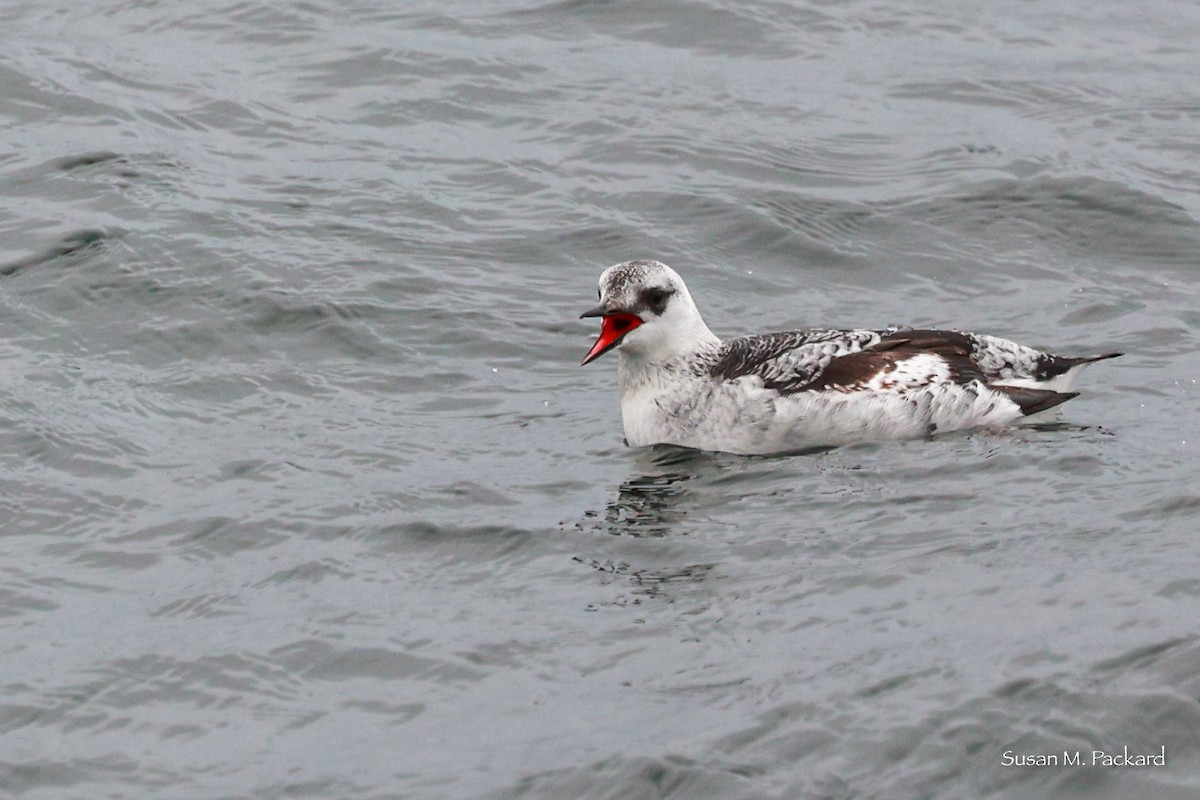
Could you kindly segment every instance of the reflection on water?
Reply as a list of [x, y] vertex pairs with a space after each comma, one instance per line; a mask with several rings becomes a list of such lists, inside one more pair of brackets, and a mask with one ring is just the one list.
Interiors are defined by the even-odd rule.
[[672, 584], [699, 582], [707, 577], [718, 565], [713, 563], [689, 564], [677, 567], [659, 568], [640, 567], [625, 561], [616, 561], [609, 559], [585, 558], [577, 556], [572, 560], [590, 567], [599, 572], [628, 579], [634, 586], [631, 598], [619, 598], [615, 604], [621, 606], [640, 603], [643, 597], [652, 597], [660, 599], [668, 599], [669, 595], [668, 587]]
[[[836, 448], [812, 448], [766, 455], [743, 456], [725, 453], [703, 451], [669, 445], [658, 445], [629, 451], [630, 476], [619, 484], [615, 494], [602, 511], [588, 510], [582, 516], [591, 523], [577, 526], [581, 530], [602, 530], [615, 536], [662, 537], [686, 534], [691, 525], [685, 525], [698, 508], [718, 506], [743, 497], [738, 485], [745, 481], [754, 486], [763, 474], [776, 475], [780, 472], [772, 464], [781, 461], [794, 464], [799, 458], [805, 469], [820, 469], [820, 461], [814, 458]], [[858, 449], [870, 448], [875, 445], [865, 444]], [[702, 521], [692, 518], [692, 524]]]
[[1098, 425], [1087, 425], [1055, 420], [1050, 421], [1026, 423], [1012, 430], [1016, 431], [1027, 430], [1042, 433], [1084, 433], [1093, 432], [1099, 435], [1110, 437], [1115, 436], [1115, 432]]
[[[644, 539], [664, 539], [674, 535], [684, 535], [682, 524], [696, 505], [696, 495], [688, 489], [687, 484], [727, 456], [667, 445], [631, 451], [631, 476], [619, 485], [615, 495], [607, 504], [602, 512], [589, 510], [584, 515], [585, 519], [599, 521], [591, 528], [616, 536]], [[609, 576], [619, 576], [633, 583], [632, 597], [619, 599], [618, 604], [639, 603], [643, 597], [666, 598], [669, 585], [704, 580], [717, 565], [710, 563], [664, 564], [647, 562], [662, 555], [658, 552], [621, 548], [620, 557], [576, 556], [575, 560]]]
[[[638, 449], [633, 454], [630, 477], [619, 485], [616, 496], [604, 507], [602, 527], [610, 534], [643, 537], [661, 537], [669, 535], [687, 515], [687, 504], [682, 502], [690, 495], [685, 484], [695, 478], [702, 468], [709, 465], [719, 457], [715, 454], [667, 445]], [[585, 518], [599, 518], [598, 512], [590, 511], [585, 513]]]
[[608, 533], [615, 535], [648, 536], [666, 536], [687, 513], [680, 505], [680, 500], [688, 494], [683, 484], [692, 476], [682, 473], [669, 473], [655, 476], [638, 476], [624, 482], [619, 487], [616, 497], [608, 503], [604, 511], [604, 522]]

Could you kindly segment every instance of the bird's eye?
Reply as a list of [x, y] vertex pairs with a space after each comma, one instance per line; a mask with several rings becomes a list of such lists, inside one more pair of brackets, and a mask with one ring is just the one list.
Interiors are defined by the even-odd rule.
[[642, 295], [641, 299], [645, 305], [656, 314], [661, 314], [665, 309], [670, 297], [674, 293], [673, 290], [662, 288], [652, 288], [646, 290]]

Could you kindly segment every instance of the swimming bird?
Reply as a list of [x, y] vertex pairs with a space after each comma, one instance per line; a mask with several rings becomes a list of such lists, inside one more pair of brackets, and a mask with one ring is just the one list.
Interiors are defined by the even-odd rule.
[[580, 317], [601, 319], [601, 333], [581, 363], [586, 365], [615, 348], [618, 353], [618, 383], [625, 439], [632, 447], [663, 443], [740, 454], [766, 454], [876, 440], [912, 438], [982, 426], [1003, 427], [1079, 395], [1070, 388], [1082, 367], [1122, 353], [1077, 357], [1055, 355], [994, 336], [948, 330], [890, 328], [882, 330], [807, 329], [761, 334], [723, 341], [709, 330], [681, 277], [667, 265], [654, 260], [635, 260], [611, 266], [599, 278], [599, 304]]

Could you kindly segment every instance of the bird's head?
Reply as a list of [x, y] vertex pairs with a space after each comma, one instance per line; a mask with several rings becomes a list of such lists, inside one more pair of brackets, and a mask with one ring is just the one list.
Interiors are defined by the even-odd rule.
[[581, 318], [600, 317], [602, 322], [600, 335], [581, 363], [587, 364], [612, 349], [620, 348], [621, 353], [659, 363], [671, 357], [684, 354], [699, 345], [715, 338], [704, 323], [682, 279], [674, 270], [658, 261], [636, 260], [615, 265], [605, 270], [599, 278], [599, 305], [581, 314]]

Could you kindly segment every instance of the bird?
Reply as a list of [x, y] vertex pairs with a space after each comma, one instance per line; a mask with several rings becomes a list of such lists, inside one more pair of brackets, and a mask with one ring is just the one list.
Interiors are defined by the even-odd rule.
[[1071, 388], [1080, 370], [1091, 363], [1120, 356], [1119, 352], [1077, 357], [1056, 355], [995, 336], [960, 331], [895, 327], [877, 330], [803, 329], [746, 336], [723, 341], [709, 329], [678, 272], [657, 260], [633, 260], [611, 266], [599, 276], [598, 303], [579, 318], [600, 318], [601, 332], [580, 365], [589, 364], [615, 348], [618, 354], [618, 388], [626, 443], [633, 448], [661, 444], [746, 455], [783, 453], [872, 441], [907, 439], [981, 427], [1000, 429], [1078, 396]]

